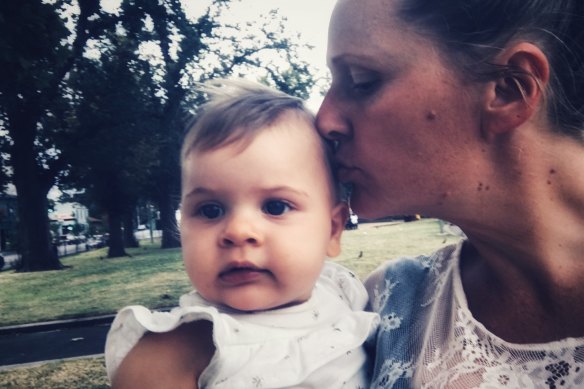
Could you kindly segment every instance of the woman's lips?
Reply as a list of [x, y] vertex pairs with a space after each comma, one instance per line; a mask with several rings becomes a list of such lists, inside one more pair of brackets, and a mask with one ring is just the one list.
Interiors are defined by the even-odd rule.
[[356, 169], [339, 163], [338, 165], [337, 163], [336, 170], [337, 176], [341, 182], [345, 183], [350, 182]]

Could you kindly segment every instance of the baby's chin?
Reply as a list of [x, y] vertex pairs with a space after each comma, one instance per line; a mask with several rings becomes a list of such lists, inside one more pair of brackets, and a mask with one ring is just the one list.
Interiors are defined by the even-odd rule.
[[302, 303], [306, 302], [306, 298], [302, 300], [283, 302], [273, 302], [247, 301], [241, 301], [226, 303], [227, 302], [219, 303], [224, 307], [230, 310], [236, 311], [242, 313], [254, 313], [258, 312], [267, 311], [286, 308], [302, 304]]

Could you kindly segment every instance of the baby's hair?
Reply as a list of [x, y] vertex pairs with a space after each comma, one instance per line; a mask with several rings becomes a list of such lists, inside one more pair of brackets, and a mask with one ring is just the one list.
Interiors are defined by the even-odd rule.
[[201, 85], [201, 91], [207, 95], [208, 99], [206, 103], [201, 106], [197, 114], [187, 126], [188, 131], [183, 142], [181, 157], [181, 161], [185, 160], [192, 150], [207, 151], [243, 140], [251, 140], [261, 129], [271, 126], [285, 113], [294, 112], [313, 126], [314, 120], [314, 114], [305, 107], [301, 99], [270, 88], [261, 84], [243, 80], [228, 80], [222, 79], [210, 81]]
[[[310, 126], [314, 126], [315, 116], [305, 105], [301, 99], [257, 83], [243, 80], [232, 80], [221, 79], [209, 81], [201, 85], [201, 91], [207, 95], [208, 100], [199, 109], [197, 113], [187, 126], [187, 132], [183, 142], [181, 153], [181, 166], [192, 151], [207, 151], [239, 142], [244, 142], [243, 146], [252, 141], [256, 135], [264, 129], [274, 124], [286, 114], [295, 114], [298, 118], [307, 122]], [[321, 144], [326, 166], [330, 173], [337, 199], [340, 195], [340, 190], [332, 169], [330, 146], [322, 139]]]

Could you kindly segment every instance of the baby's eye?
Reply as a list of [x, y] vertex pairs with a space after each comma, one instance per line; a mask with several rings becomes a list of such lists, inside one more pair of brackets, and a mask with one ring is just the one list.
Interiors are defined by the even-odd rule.
[[211, 203], [209, 204], [205, 204], [200, 207], [197, 211], [197, 215], [211, 220], [214, 219], [218, 218], [224, 215], [225, 211], [221, 205]]
[[291, 208], [289, 204], [281, 200], [270, 200], [265, 203], [263, 207], [263, 211], [268, 214], [274, 216], [278, 216], [283, 214], [291, 210]]

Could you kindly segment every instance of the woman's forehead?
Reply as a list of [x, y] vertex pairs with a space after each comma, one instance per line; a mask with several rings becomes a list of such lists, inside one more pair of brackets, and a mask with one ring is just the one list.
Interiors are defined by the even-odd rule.
[[339, 0], [334, 8], [331, 20], [338, 27], [343, 26], [346, 28], [357, 29], [370, 32], [388, 25], [399, 21], [395, 18], [396, 0]]
[[329, 65], [333, 65], [340, 58], [353, 55], [366, 58], [370, 61], [378, 60], [382, 57], [389, 60], [392, 53], [401, 56], [407, 56], [411, 48], [409, 40], [422, 38], [417, 34], [412, 34], [412, 29], [408, 27], [395, 16], [395, 0], [339, 0], [333, 12], [329, 29], [329, 41], [327, 55]]

